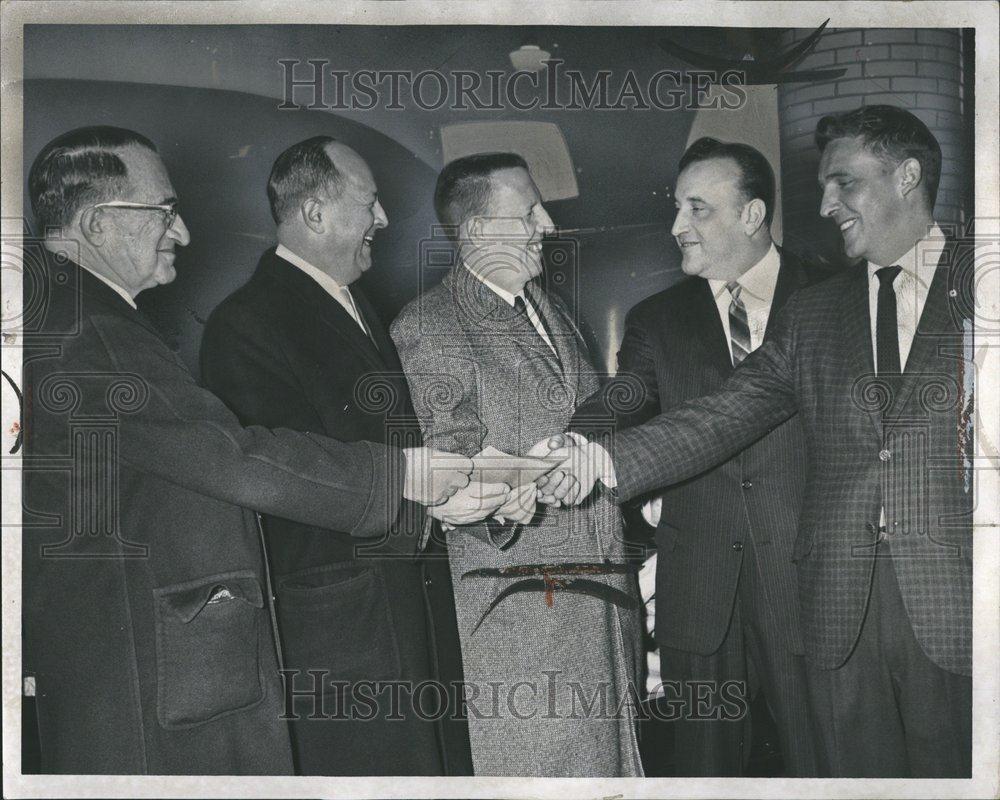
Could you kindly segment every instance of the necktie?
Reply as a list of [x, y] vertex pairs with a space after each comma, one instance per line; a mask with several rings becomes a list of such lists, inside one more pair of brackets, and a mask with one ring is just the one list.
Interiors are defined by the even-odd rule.
[[879, 268], [875, 273], [880, 282], [877, 300], [876, 339], [876, 370], [879, 375], [892, 374], [898, 375], [901, 371], [899, 348], [897, 313], [897, 302], [893, 282], [902, 270], [899, 266]]
[[545, 336], [538, 335], [544, 340], [548, 337], [547, 345], [559, 364], [561, 370], [561, 362], [555, 349], [554, 340], [551, 329], [542, 315], [539, 306], [533, 302], [526, 296], [518, 295], [515, 299], [515, 304], [514, 306], [516, 313], [523, 317], [532, 330], [538, 331], [532, 319], [532, 313], [529, 313], [529, 303], [530, 309], [538, 323], [545, 332]]
[[733, 366], [738, 366], [751, 352], [751, 341], [746, 309], [740, 297], [743, 287], [736, 281], [728, 282], [726, 286], [732, 297], [729, 310], [730, 334]]
[[377, 343], [368, 324], [355, 301], [352, 293], [348, 287], [342, 287], [341, 291], [345, 295], [349, 302], [351, 309], [353, 309], [355, 319], [377, 350], [379, 350]]

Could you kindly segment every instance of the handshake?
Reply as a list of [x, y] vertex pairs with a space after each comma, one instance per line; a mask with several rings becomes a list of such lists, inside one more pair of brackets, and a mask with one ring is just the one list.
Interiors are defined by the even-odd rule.
[[526, 455], [532, 459], [541, 459], [555, 466], [539, 477], [522, 482], [515, 476], [504, 483], [488, 482], [481, 473], [476, 481], [477, 466], [474, 460], [461, 455], [425, 448], [403, 450], [407, 460], [404, 497], [429, 507], [427, 512], [450, 528], [473, 523], [492, 516], [500, 521], [529, 522], [534, 515], [536, 502], [556, 507], [578, 505], [589, 496], [598, 480], [613, 488], [615, 484], [613, 467], [606, 450], [573, 432], [547, 437], [534, 445]]

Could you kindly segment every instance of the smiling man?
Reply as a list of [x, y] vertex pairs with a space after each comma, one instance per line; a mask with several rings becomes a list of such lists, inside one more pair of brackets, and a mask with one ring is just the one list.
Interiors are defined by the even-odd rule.
[[256, 512], [284, 517], [319, 528], [344, 531], [355, 540], [379, 539], [400, 515], [401, 497], [439, 503], [469, 481], [470, 461], [453, 457], [444, 460], [461, 466], [448, 491], [416, 492], [424, 469], [437, 474], [424, 448], [400, 451], [377, 440], [345, 442], [290, 430], [243, 426], [218, 398], [200, 387], [134, 302], [139, 293], [174, 279], [174, 249], [190, 240], [166, 169], [150, 139], [122, 128], [99, 126], [71, 130], [48, 143], [35, 158], [27, 177], [31, 206], [47, 252], [44, 266], [25, 271], [25, 308], [29, 313], [24, 349], [26, 415], [25, 514], [34, 518], [23, 534], [23, 670], [35, 690], [42, 772], [77, 774], [289, 774], [293, 764], [271, 617], [271, 584], [262, 556]]
[[[361, 549], [347, 531], [318, 529], [280, 516], [265, 516], [264, 528], [277, 599], [279, 633], [284, 650], [287, 697], [296, 692], [292, 728], [298, 772], [308, 775], [420, 775], [471, 774], [468, 737], [457, 703], [438, 719], [421, 718], [413, 707], [413, 687], [432, 679], [445, 686], [461, 680], [462, 672], [447, 556], [433, 539], [427, 551], [420, 549], [426, 518], [408, 507], [394, 528], [385, 530], [383, 540]], [[372, 267], [372, 240], [388, 223], [371, 169], [357, 152], [326, 135], [293, 144], [276, 158], [266, 188], [279, 244], [263, 254], [254, 276], [213, 311], [204, 336], [201, 354], [203, 379], [247, 423], [286, 427], [351, 441], [363, 439], [382, 442], [419, 441], [408, 391], [394, 346], [357, 280]], [[341, 692], [349, 698], [365, 681], [403, 681], [408, 688], [397, 698], [391, 689], [376, 690], [377, 710], [360, 709], [362, 719], [336, 718]], [[477, 520], [494, 510], [507, 498], [503, 492], [494, 499], [464, 505]], [[465, 493], [451, 502], [450, 510], [470, 497]], [[359, 711], [352, 703], [341, 714]]]
[[[489, 608], [513, 582], [508, 576], [462, 576], [472, 570], [567, 562], [624, 561], [619, 512], [602, 496], [585, 509], [545, 509], [535, 515], [535, 486], [528, 482], [497, 514], [529, 524], [469, 524], [447, 534], [466, 680], [471, 684], [469, 726], [476, 775], [520, 776], [641, 776], [636, 737], [629, 706], [629, 684], [637, 679], [639, 620], [636, 610], [614, 606], [601, 597], [558, 592], [547, 599], [542, 592], [515, 593]], [[578, 402], [596, 390], [598, 380], [564, 304], [541, 287], [542, 239], [555, 229], [524, 160], [516, 154], [494, 153], [463, 157], [448, 164], [438, 177], [434, 201], [439, 219], [455, 242], [455, 261], [443, 281], [404, 308], [392, 327], [426, 441], [471, 456], [488, 446], [522, 457], [547, 433], [564, 429]], [[592, 579], [635, 599], [635, 577], [598, 566]], [[490, 697], [499, 693], [497, 712]]]
[[539, 488], [557, 498], [576, 500], [598, 480], [616, 486], [619, 501], [683, 481], [730, 457], [797, 412], [806, 437], [806, 490], [792, 557], [797, 566], [808, 687], [819, 729], [822, 771], [837, 777], [969, 777], [971, 768], [972, 578], [973, 482], [970, 447], [970, 312], [950, 287], [966, 285], [972, 264], [934, 223], [933, 211], [941, 165], [940, 145], [924, 123], [905, 109], [875, 105], [820, 119], [816, 132], [820, 161], [821, 213], [842, 228], [846, 252], [861, 260], [832, 278], [797, 292], [782, 309], [764, 341], [715, 393], [692, 399], [616, 436], [612, 459], [595, 443], [584, 444], [566, 467], [570, 474], [539, 480]]
[[[808, 703], [794, 569], [790, 561], [805, 482], [804, 437], [800, 421], [793, 417], [728, 462], [661, 493], [646, 506], [646, 516], [657, 528], [655, 637], [660, 649], [661, 680], [677, 686], [738, 684], [743, 713], [707, 720], [690, 693], [681, 692], [684, 704], [674, 728], [673, 774], [680, 776], [737, 776], [743, 774], [751, 751], [750, 706], [753, 674], [775, 721], [786, 775], [806, 777], [817, 775], [814, 729]], [[763, 154], [748, 145], [703, 138], [693, 143], [681, 157], [675, 195], [677, 212], [671, 231], [681, 251], [683, 272], [693, 277], [642, 301], [628, 313], [618, 358], [619, 376], [633, 376], [641, 383], [643, 404], [619, 422], [634, 425], [719, 386], [764, 339], [766, 330], [793, 292], [823, 277], [772, 241], [770, 225], [775, 203], [775, 176]], [[717, 689], [709, 700], [714, 709], [723, 701]], [[669, 753], [647, 755], [668, 760]]]

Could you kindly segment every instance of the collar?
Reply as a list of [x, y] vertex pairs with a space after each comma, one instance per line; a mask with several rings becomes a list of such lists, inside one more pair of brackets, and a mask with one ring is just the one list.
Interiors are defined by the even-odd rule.
[[[737, 281], [743, 289], [741, 297], [745, 304], [756, 304], [769, 306], [772, 302], [780, 268], [780, 256], [773, 241], [763, 257], [740, 276]], [[727, 291], [726, 287], [729, 282], [710, 278], [708, 282], [714, 297], [718, 300], [722, 294]]]
[[918, 286], [926, 293], [934, 277], [941, 253], [946, 249], [947, 242], [943, 232], [935, 222], [928, 232], [927, 236], [916, 241], [913, 247], [891, 265], [881, 265], [870, 262], [867, 263], [867, 273], [870, 286], [874, 280], [876, 271], [886, 266], [901, 266], [902, 273], [916, 280]]
[[279, 243], [276, 248], [275, 255], [296, 267], [309, 276], [325, 290], [334, 297], [343, 296], [343, 292], [349, 287], [343, 286], [327, 274], [314, 266], [298, 255]]
[[510, 306], [514, 308], [516, 299], [520, 297], [525, 302], [524, 285], [518, 293], [513, 294], [491, 281], [487, 278], [480, 275], [471, 269], [463, 261], [463, 267], [477, 280], [489, 289]]
[[85, 269], [89, 273], [120, 295], [132, 308], [137, 310], [137, 306], [133, 296], [123, 287], [83, 263], [77, 262], [81, 268]]

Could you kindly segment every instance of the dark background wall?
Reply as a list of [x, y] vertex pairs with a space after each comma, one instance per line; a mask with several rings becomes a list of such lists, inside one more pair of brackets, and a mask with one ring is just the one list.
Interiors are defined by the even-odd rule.
[[[664, 37], [711, 56], [764, 58], [810, 31], [773, 29], [445, 26], [50, 26], [26, 26], [24, 54], [24, 153], [26, 168], [45, 141], [64, 130], [86, 124], [113, 124], [136, 129], [156, 140], [171, 175], [193, 240], [177, 259], [178, 279], [172, 285], [144, 293], [138, 300], [194, 369], [204, 319], [220, 300], [250, 275], [261, 252], [274, 241], [263, 185], [274, 157], [289, 144], [320, 132], [335, 136], [358, 150], [371, 163], [391, 225], [375, 239], [375, 267], [363, 279], [386, 322], [418, 291], [421, 279], [421, 244], [433, 234], [432, 186], [442, 162], [440, 128], [456, 123], [491, 120], [551, 122], [558, 125], [570, 154], [579, 190], [578, 197], [546, 203], [559, 227], [602, 229], [565, 238], [547, 248], [549, 286], [569, 299], [601, 366], [612, 368], [625, 314], [634, 303], [681, 278], [679, 253], [670, 235], [676, 166], [693, 130], [703, 130], [705, 113], [720, 115], [711, 124], [712, 134], [742, 141], [752, 132], [749, 117], [727, 112], [638, 110], [426, 110], [410, 107], [405, 110], [279, 110], [285, 83], [279, 59], [326, 59], [329, 69], [492, 70], [514, 71], [507, 53], [530, 41], [587, 75], [610, 69], [614, 88], [630, 70], [643, 85], [659, 69], [691, 69], [689, 64], [660, 47]], [[949, 108], [918, 107], [950, 150], [961, 116], [969, 113], [967, 95], [952, 103], [956, 57], [966, 57], [967, 46], [956, 31], [906, 31], [898, 43], [869, 42], [861, 31], [828, 31], [813, 57], [817, 63], [847, 65], [851, 73], [887, 83], [900, 105], [914, 107], [932, 92]], [[839, 236], [816, 214], [815, 152], [807, 140], [826, 99], [851, 107], [886, 93], [874, 85], [827, 83], [782, 85], [772, 103], [773, 124], [752, 115], [759, 130], [780, 129], [785, 239], [825, 260], [841, 262]], [[968, 179], [964, 162], [949, 157], [941, 209], [949, 219], [959, 214]], [[896, 73], [879, 75], [861, 63], [867, 58], [883, 72], [895, 62], [901, 77], [929, 80], [920, 91], [896, 83]], [[906, 44], [931, 48], [923, 55], [894, 49]], [[958, 86], [969, 77], [959, 69]]]

